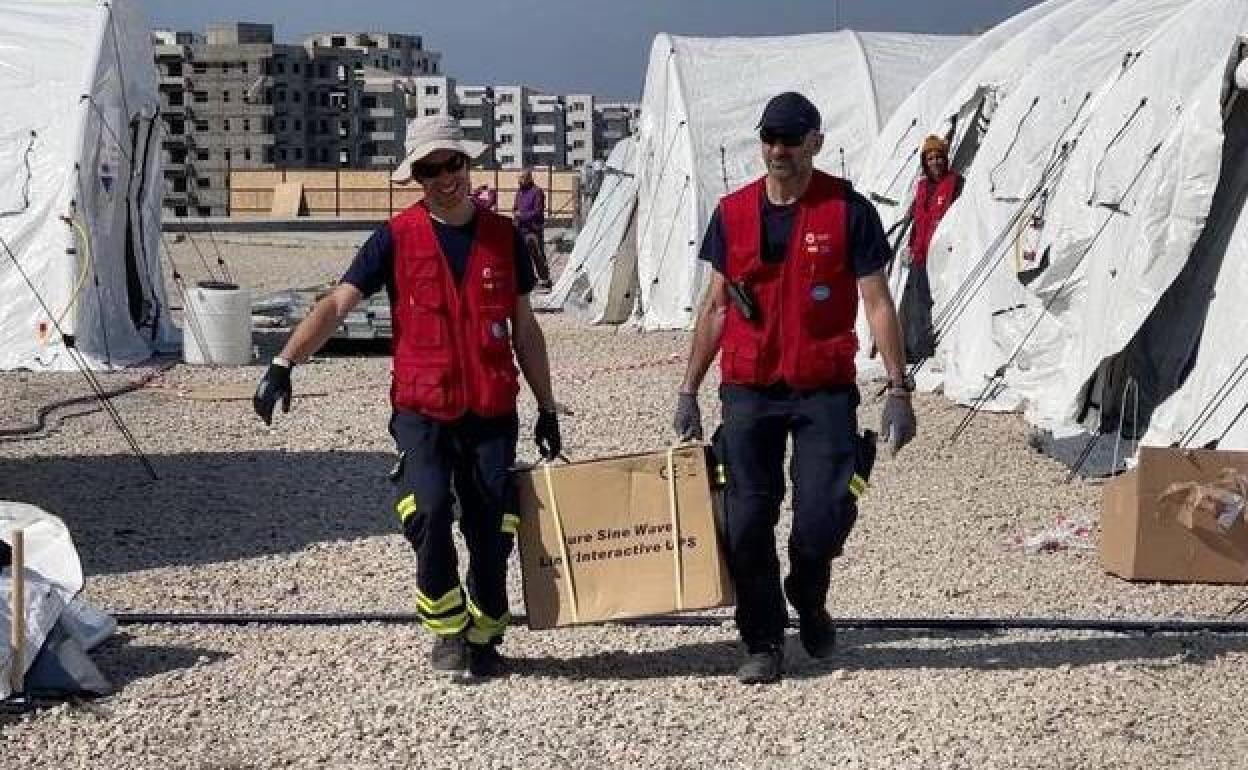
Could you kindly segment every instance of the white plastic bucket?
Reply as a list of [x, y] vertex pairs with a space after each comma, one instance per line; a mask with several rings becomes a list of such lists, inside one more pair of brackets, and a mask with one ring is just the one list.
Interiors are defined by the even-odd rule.
[[186, 296], [183, 323], [183, 358], [189, 364], [228, 365], [246, 365], [252, 362], [251, 290], [228, 283], [204, 281], [189, 289]]

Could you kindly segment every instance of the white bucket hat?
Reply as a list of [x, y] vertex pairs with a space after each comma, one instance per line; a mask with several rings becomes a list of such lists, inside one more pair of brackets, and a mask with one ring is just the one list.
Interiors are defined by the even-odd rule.
[[412, 179], [412, 165], [438, 150], [448, 150], [462, 153], [473, 161], [485, 150], [485, 143], [466, 139], [458, 120], [448, 115], [414, 117], [407, 122], [405, 142], [405, 158], [392, 174], [392, 180], [397, 183], [406, 183]]

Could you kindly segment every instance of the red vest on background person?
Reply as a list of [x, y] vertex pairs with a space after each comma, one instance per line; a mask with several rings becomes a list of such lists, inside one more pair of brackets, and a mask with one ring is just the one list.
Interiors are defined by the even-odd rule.
[[755, 298], [759, 318], [748, 322], [732, 303], [725, 318], [721, 346], [722, 381], [733, 385], [764, 386], [782, 382], [801, 391], [856, 383], [855, 356], [858, 346], [854, 328], [859, 299], [857, 281], [848, 251], [847, 182], [816, 171], [807, 190], [800, 199], [784, 262], [769, 263], [762, 260], [762, 207], [765, 185], [763, 178], [723, 198], [720, 204], [727, 254], [725, 279], [746, 284]]
[[913, 265], [921, 267], [925, 265], [931, 240], [942, 218], [959, 194], [962, 178], [960, 174], [950, 171], [934, 184], [925, 176], [921, 177], [916, 186], [913, 208], [913, 220], [909, 243]]
[[508, 324], [517, 298], [512, 227], [508, 219], [488, 211], [477, 210], [475, 235], [462, 283], [458, 286], [438, 242], [428, 210], [417, 204], [392, 219], [396, 296], [393, 300], [393, 373], [391, 400], [395, 410], [415, 412], [437, 420], [454, 420], [470, 412], [486, 418], [514, 413], [519, 389]]

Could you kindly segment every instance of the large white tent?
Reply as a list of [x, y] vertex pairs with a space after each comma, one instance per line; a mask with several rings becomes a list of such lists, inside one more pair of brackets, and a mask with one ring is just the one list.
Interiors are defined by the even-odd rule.
[[606, 162], [603, 181], [574, 245], [566, 267], [550, 293], [535, 298], [534, 307], [541, 310], [565, 309], [587, 323], [621, 323], [633, 312], [636, 296], [636, 262], [635, 213], [637, 202], [637, 141], [630, 136], [616, 142]]
[[[959, 402], [992, 408], [1024, 408], [1032, 422], [1065, 434], [1083, 423], [1098, 431], [1143, 419], [1166, 397], [1148, 441], [1178, 441], [1205, 406], [1232, 373], [1243, 343], [1236, 343], [1237, 318], [1225, 306], [1243, 301], [1241, 228], [1243, 139], [1222, 131], [1241, 120], [1232, 73], [1243, 55], [1248, 6], [1238, 0], [1118, 0], [1090, 17], [1033, 64], [996, 110], [968, 170], [964, 194], [939, 227], [929, 258], [942, 341], [936, 363], [945, 393]], [[1243, 389], [1208, 427], [1214, 439], [1244, 403]], [[1243, 427], [1230, 431], [1225, 441], [1244, 443]]]
[[652, 45], [642, 103], [641, 127], [638, 138], [637, 269], [640, 293], [636, 316], [645, 328], [686, 328], [693, 322], [696, 303], [708, 279], [707, 267], [695, 258], [711, 213], [722, 195], [763, 173], [755, 129], [765, 102], [774, 94], [791, 89], [805, 94], [820, 108], [826, 140], [817, 164], [826, 171], [852, 179], [881, 126], [916, 85], [970, 38], [842, 31], [835, 33], [763, 38], [695, 38], [659, 35]]
[[[918, 153], [925, 136], [955, 134], [955, 144], [963, 145], [962, 138], [975, 133], [977, 123], [981, 128], [991, 119], [993, 108], [1005, 99], [1030, 66], [1045, 55], [1094, 14], [1110, 5], [1115, 0], [1049, 0], [1006, 20], [982, 34], [951, 56], [906, 98], [883, 127], [864, 160], [858, 186], [875, 202], [886, 230], [906, 216], [919, 170]], [[973, 157], [969, 143], [960, 162], [968, 166]]]
[[158, 90], [148, 26], [138, 3], [131, 0], [62, 0], [55, 2], [0, 0], [0, 92], [7, 107], [0, 115], [0, 297], [0, 369], [70, 369], [76, 365], [55, 327], [72, 337], [88, 366], [103, 368], [137, 362], [176, 339], [163, 284], [159, 254], [162, 188]]
[[[1092, 16], [1109, 6], [1115, 0], [1049, 0], [1006, 20], [982, 34], [954, 54], [910, 93], [883, 128], [865, 159], [859, 182], [861, 190], [873, 201], [892, 240], [904, 251], [908, 229], [908, 215], [919, 171], [919, 149], [926, 135], [947, 136], [958, 150], [952, 160], [956, 170], [965, 171], [973, 162], [979, 145], [997, 110], [1031, 67]], [[857, 331], [861, 344], [858, 366], [863, 373], [878, 373], [882, 367], [868, 359], [872, 349], [870, 328], [860, 312]], [[890, 284], [899, 302], [908, 275], [904, 259], [894, 262]]]

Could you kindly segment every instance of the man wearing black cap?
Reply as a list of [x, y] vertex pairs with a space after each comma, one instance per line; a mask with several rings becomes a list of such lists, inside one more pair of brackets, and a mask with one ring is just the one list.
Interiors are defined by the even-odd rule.
[[[856, 517], [855, 459], [858, 440], [855, 321], [860, 297], [889, 378], [881, 429], [894, 454], [916, 434], [898, 320], [883, 270], [890, 252], [877, 212], [845, 181], [814, 169], [813, 162], [823, 143], [819, 111], [804, 96], [788, 91], [771, 99], [763, 113], [758, 132], [767, 175], [724, 197], [711, 219], [700, 256], [714, 267], [712, 281], [698, 315], [686, 374], [680, 390], [673, 428], [685, 439], [702, 439], [697, 391], [718, 350], [721, 354], [723, 422], [715, 442], [728, 474], [725, 495], [726, 548], [737, 595], [736, 620], [747, 654], [737, 676], [745, 683], [772, 683], [782, 677], [784, 630], [788, 620], [785, 595], [798, 612], [802, 645], [812, 657], [825, 658], [834, 651], [835, 631], [825, 606], [832, 558], [839, 555]], [[794, 442], [791, 465], [793, 522], [789, 546], [790, 572], [782, 587], [774, 534], [784, 493], [783, 466], [786, 440]]]

